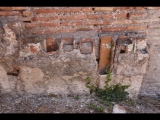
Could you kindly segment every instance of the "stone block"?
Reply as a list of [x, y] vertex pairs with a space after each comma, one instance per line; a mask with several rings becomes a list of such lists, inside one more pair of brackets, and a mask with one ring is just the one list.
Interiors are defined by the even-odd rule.
[[38, 68], [32, 68], [24, 66], [20, 66], [20, 71], [19, 75], [20, 81], [21, 79], [24, 83], [24, 88], [27, 93], [36, 94], [40, 94], [44, 92], [45, 88], [44, 77], [44, 73]]

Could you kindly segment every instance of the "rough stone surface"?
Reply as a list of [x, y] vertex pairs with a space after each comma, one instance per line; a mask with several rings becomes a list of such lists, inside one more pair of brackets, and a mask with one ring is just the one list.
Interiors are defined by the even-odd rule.
[[[122, 75], [112, 75], [111, 78], [112, 79], [109, 83], [109, 85], [114, 85], [118, 83], [121, 83], [123, 85], [127, 85], [131, 86], [127, 89], [125, 90], [129, 93], [129, 97], [133, 99], [137, 99], [141, 86], [142, 80], [143, 80], [143, 76], [141, 75], [127, 77]], [[99, 86], [100, 88], [104, 88], [106, 79], [106, 75], [100, 75], [100, 81]]]
[[1, 92], [11, 92], [10, 84], [8, 78], [6, 70], [1, 66], [0, 67], [0, 88]]
[[[54, 8], [38, 10], [40, 8], [34, 8], [26, 7], [25, 9], [18, 8], [13, 11], [3, 12], [6, 10], [13, 10], [10, 8], [4, 8], [0, 9], [3, 14], [9, 14], [6, 16], [0, 16], [0, 64], [3, 68], [3, 77], [7, 81], [9, 81], [10, 86], [6, 88], [2, 85], [4, 89], [9, 89], [20, 92], [20, 91], [32, 93], [44, 93], [61, 92], [66, 94], [83, 92], [89, 90], [85, 88], [85, 79], [90, 76], [96, 85], [98, 76], [97, 73], [97, 61], [99, 61], [99, 44], [102, 36], [111, 36], [116, 44], [113, 53], [114, 53], [112, 62], [113, 70], [112, 82], [110, 84], [121, 82], [123, 84], [128, 84], [132, 86], [128, 89], [130, 97], [135, 98], [139, 93], [143, 95], [149, 95], [158, 96], [160, 88], [159, 79], [159, 52], [160, 46], [159, 37], [159, 14], [160, 10], [157, 8], [148, 9], [148, 8], [127, 7], [111, 8], [105, 7], [99, 8], [79, 8], [84, 12], [88, 11], [87, 15], [77, 16], [77, 13], [71, 8], [61, 8], [66, 10], [66, 15], [73, 10], [73, 16], [75, 13], [77, 19], [82, 22], [83, 26], [84, 18], [88, 20], [84, 22], [89, 23], [88, 29], [92, 30], [82, 32], [78, 22], [72, 25], [66, 22], [66, 26], [62, 26], [61, 22], [71, 18], [60, 19], [61, 28], [51, 23], [43, 24], [41, 24], [42, 21], [47, 22], [47, 16], [50, 17], [49, 14], [41, 14], [41, 12], [51, 12]], [[26, 18], [17, 16], [20, 12], [24, 13], [25, 11], [32, 10], [29, 12], [35, 11], [35, 16], [38, 17], [31, 20], [32, 16]], [[44, 75], [42, 76], [31, 75], [23, 69], [24, 65], [28, 69], [37, 69], [32, 71], [37, 71], [39, 68], [39, 73]], [[98, 13], [105, 19], [106, 14], [108, 19], [113, 19], [110, 23], [107, 21], [97, 21], [98, 19], [94, 15]], [[104, 83], [105, 75], [100, 77], [100, 86], [104, 88]], [[81, 42], [86, 39], [93, 40], [93, 44]], [[23, 77], [22, 73], [26, 74], [30, 76], [29, 82]], [[15, 65], [21, 66], [20, 70], [16, 70], [12, 67]], [[40, 28], [36, 28], [36, 22], [41, 23]], [[69, 27], [75, 29], [75, 32], [68, 32], [70, 31]], [[137, 10], [145, 14], [139, 14], [135, 13]], [[88, 19], [96, 19], [95, 23]], [[62, 43], [62, 39], [67, 41], [67, 39], [70, 41]], [[105, 32], [102, 27], [110, 31]], [[59, 12], [61, 12], [60, 8], [56, 8]], [[37, 82], [30, 79], [35, 78]], [[120, 14], [114, 13], [118, 11]], [[124, 10], [124, 14], [120, 13]], [[33, 86], [29, 84], [33, 82]], [[88, 15], [93, 13], [93, 16]], [[41, 29], [42, 25], [45, 28]], [[7, 16], [9, 15], [16, 15], [14, 16]], [[121, 27], [125, 29], [118, 29]], [[147, 32], [144, 30], [147, 29]], [[5, 84], [8, 84], [6, 81]]]
[[23, 85], [24, 83], [24, 88], [27, 93], [38, 94], [43, 93], [45, 89], [44, 78], [43, 80], [44, 74], [40, 69], [36, 68], [30, 68], [25, 66], [21, 66], [23, 67], [20, 67], [20, 73], [19, 75], [20, 79], [24, 82]]
[[[160, 92], [160, 74], [159, 75], [160, 67], [159, 61], [160, 53], [160, 48], [159, 33], [160, 31], [158, 23], [153, 23], [155, 24], [150, 24], [150, 26], [148, 30], [147, 31], [147, 42], [150, 49], [148, 50], [150, 58], [148, 64], [150, 65], [147, 68], [146, 73], [143, 80], [140, 92], [140, 95], [145, 96], [151, 96], [158, 97], [158, 95]], [[152, 10], [148, 12], [150, 13], [149, 14], [148, 18], [153, 18], [157, 19], [159, 15], [160, 10], [156, 10], [156, 12]]]

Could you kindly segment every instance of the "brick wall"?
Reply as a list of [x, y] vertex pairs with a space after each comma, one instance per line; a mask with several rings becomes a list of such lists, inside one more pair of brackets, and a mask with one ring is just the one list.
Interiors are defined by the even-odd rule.
[[142, 22], [144, 21], [140, 21], [138, 20], [142, 19], [147, 16], [146, 9], [148, 8], [144, 7], [0, 7], [0, 16], [12, 16], [19, 17], [19, 19], [23, 21], [25, 27], [28, 34], [34, 34], [39, 35], [44, 34], [65, 33], [69, 33], [79, 31], [92, 30], [100, 32], [121, 31], [134, 31], [145, 30], [148, 26]]
[[[20, 36], [21, 39], [18, 44], [14, 40], [14, 43], [10, 41], [12, 44], [7, 48], [8, 52], [6, 55], [11, 55], [14, 51], [10, 50], [16, 46], [16, 45], [20, 47], [18, 52], [14, 55], [15, 57], [18, 53], [26, 62], [23, 61], [17, 57], [17, 61], [16, 60], [12, 60], [12, 65], [16, 64], [29, 66], [31, 67], [35, 67], [39, 66], [43, 72], [45, 65], [42, 67], [40, 63], [38, 64], [33, 63], [38, 59], [41, 59], [41, 56], [51, 59], [51, 58], [45, 55], [39, 54], [43, 49], [48, 53], [47, 55], [52, 55], [53, 59], [57, 56], [56, 51], [61, 49], [61, 47], [66, 51], [70, 52], [77, 48], [77, 43], [73, 41], [80, 41], [80, 53], [83, 54], [87, 54], [86, 56], [80, 55], [80, 58], [85, 58], [89, 60], [87, 56], [88, 54], [92, 54], [92, 52], [96, 54], [95, 60], [99, 61], [99, 45], [101, 40], [104, 36], [108, 36], [112, 38], [115, 43], [119, 40], [124, 38], [128, 38], [133, 41], [137, 41], [137, 46], [139, 41], [144, 40], [146, 44], [147, 54], [151, 54], [149, 49], [154, 47], [151, 43], [151, 37], [150, 37], [153, 33], [152, 29], [158, 29], [159, 21], [159, 13], [160, 7], [0, 7], [0, 20], [3, 27], [6, 31], [8, 30], [7, 26], [11, 28], [19, 25], [15, 22], [19, 21], [23, 28], [19, 29], [10, 29], [14, 31], [16, 38], [13, 39], [19, 39]], [[133, 76], [132, 71], [126, 71], [123, 67], [119, 67], [118, 67], [119, 62], [115, 62], [113, 66], [118, 66], [113, 69], [113, 73], [119, 77], [123, 82], [121, 75], [125, 77], [126, 81], [130, 81], [132, 79], [139, 79], [138, 89], [134, 83], [134, 87], [136, 88], [136, 96], [139, 91], [144, 74], [146, 74], [145, 70], [150, 68], [143, 68], [143, 71], [139, 72], [136, 71], [138, 67], [135, 70], [134, 74], [139, 76]], [[148, 94], [143, 91], [147, 90], [146, 85], [150, 84], [149, 82], [145, 82], [145, 79], [149, 80], [153, 79], [154, 84], [160, 83], [156, 78], [148, 72], [148, 78], [145, 77], [142, 88], [141, 94]], [[34, 58], [29, 55], [38, 55], [34, 62], [29, 62]], [[120, 73], [119, 69], [123, 68], [124, 70], [123, 72]], [[90, 63], [92, 67], [96, 65], [93, 61], [91, 61], [95, 64]], [[138, 60], [139, 66], [144, 66]], [[45, 61], [42, 57], [43, 64], [49, 65], [45, 63]], [[157, 89], [152, 92], [156, 93], [160, 89]], [[63, 41], [63, 45], [58, 44], [61, 41]], [[156, 65], [151, 62], [149, 62], [150, 65]], [[145, 67], [148, 65], [148, 61], [146, 60], [147, 64], [144, 65]], [[129, 65], [131, 63], [127, 62], [125, 63]], [[158, 36], [158, 33], [154, 35], [154, 36]], [[16, 47], [15, 54], [18, 49]], [[0, 56], [4, 56], [1, 52]], [[134, 57], [134, 53], [130, 56]], [[9, 40], [10, 33], [6, 37], [8, 36]], [[147, 47], [149, 43], [150, 47]], [[66, 54], [72, 54], [71, 52]], [[125, 58], [129, 60], [129, 57]], [[129, 90], [133, 92], [133, 89]], [[11, 22], [16, 23], [15, 25]], [[116, 45], [120, 46], [119, 43]], [[94, 50], [94, 45], [95, 45], [95, 51]], [[115, 50], [122, 49], [118, 48]], [[115, 55], [117, 59], [119, 58]], [[129, 76], [132, 77], [132, 78], [127, 77]], [[122, 63], [124, 62], [122, 59]], [[79, 55], [78, 51], [77, 54]], [[92, 44], [94, 42], [95, 44]], [[16, 61], [15, 63], [13, 61]]]

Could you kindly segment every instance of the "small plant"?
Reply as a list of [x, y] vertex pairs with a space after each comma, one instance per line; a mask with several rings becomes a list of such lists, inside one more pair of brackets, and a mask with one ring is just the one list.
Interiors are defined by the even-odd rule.
[[96, 106], [92, 103], [89, 103], [88, 106], [88, 108], [92, 109]]
[[125, 102], [126, 103], [131, 106], [134, 106], [135, 104], [135, 102], [134, 101], [130, 99], [126, 99]]
[[91, 84], [91, 79], [92, 78], [88, 77], [86, 79], [87, 83], [86, 81], [86, 87], [90, 89], [90, 94], [91, 94], [98, 89], [97, 88], [97, 87]]
[[102, 104], [105, 104], [105, 101], [101, 99], [100, 100], [99, 102]]
[[74, 99], [79, 100], [80, 98], [79, 94], [78, 96], [77, 94], [74, 98]]
[[111, 47], [113, 47], [115, 45], [112, 43], [107, 44]]
[[109, 57], [107, 57], [108, 60], [112, 60], [111, 59], [110, 55]]
[[90, 93], [91, 93], [95, 92], [96, 96], [100, 98], [101, 100], [109, 102], [117, 102], [125, 100], [126, 97], [129, 93], [124, 90], [126, 89], [130, 86], [126, 85], [121, 85], [121, 83], [117, 83], [119, 84], [109, 86], [109, 84], [108, 84], [111, 80], [111, 73], [108, 69], [106, 72], [107, 74], [105, 84], [106, 84], [104, 88], [103, 89], [91, 84], [90, 81], [86, 83], [86, 86], [90, 89]]
[[95, 111], [99, 112], [103, 112], [104, 108], [101, 106], [97, 106], [95, 109]]
[[101, 106], [97, 106], [92, 103], [89, 103], [88, 106], [89, 109], [94, 109], [94, 111], [99, 112], [103, 112], [104, 108]]
[[34, 42], [36, 43], [39, 39], [37, 36], [35, 39], [34, 37]]
[[87, 84], [90, 83], [91, 79], [92, 78], [88, 77], [86, 78]]

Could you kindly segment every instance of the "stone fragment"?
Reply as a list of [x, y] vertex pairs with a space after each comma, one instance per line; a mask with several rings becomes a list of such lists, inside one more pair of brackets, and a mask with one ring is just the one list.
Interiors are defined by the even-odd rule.
[[111, 113], [126, 113], [126, 110], [121, 106], [117, 104], [115, 104], [113, 108], [113, 112]]
[[29, 49], [31, 53], [37, 53], [41, 50], [41, 46], [40, 43], [35, 44], [31, 43], [33, 44], [29, 44]]

